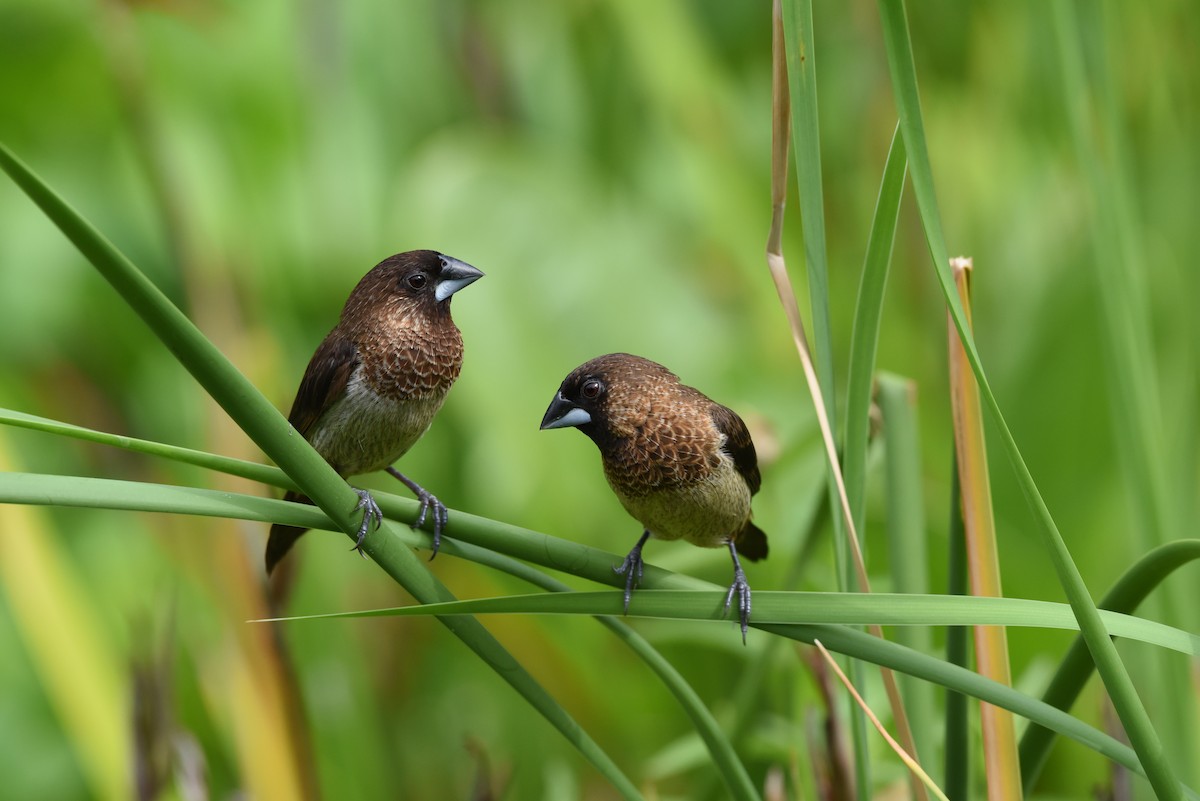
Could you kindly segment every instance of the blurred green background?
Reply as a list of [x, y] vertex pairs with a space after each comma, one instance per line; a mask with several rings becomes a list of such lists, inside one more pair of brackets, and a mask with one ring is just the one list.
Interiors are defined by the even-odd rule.
[[[834, 589], [827, 530], [810, 525], [823, 490], [821, 452], [799, 364], [762, 258], [769, 220], [770, 8], [767, 2], [373, 2], [143, 3], [0, 0], [0, 138], [136, 261], [285, 412], [306, 362], [359, 276], [387, 254], [432, 247], [479, 266], [488, 276], [453, 302], [468, 354], [462, 376], [433, 428], [401, 465], [450, 506], [624, 553], [640, 532], [607, 490], [593, 446], [581, 435], [537, 432], [543, 410], [565, 373], [593, 355], [625, 349], [660, 361], [749, 421], [766, 467], [755, 519], [772, 536], [772, 558], [749, 572], [754, 588]], [[173, 750], [204, 766], [212, 797], [285, 797], [276, 654], [268, 631], [243, 622], [261, 612], [262, 525], [115, 513], [0, 506], [0, 795], [13, 798], [119, 797], [127, 789], [132, 707], [149, 699]], [[911, 26], [937, 188], [951, 251], [974, 257], [976, 338], [1008, 420], [1089, 586], [1097, 596], [1154, 540], [1138, 527], [1112, 432], [1110, 383], [1095, 270], [1094, 201], [1067, 126], [1060, 59], [1045, 3], [959, 3], [912, 3]], [[290, 624], [283, 631], [304, 698], [318, 784], [328, 798], [470, 798], [482, 752], [509, 798], [614, 798], [569, 746], [434, 621], [363, 620]], [[1188, 0], [1096, 7], [1086, 58], [1113, 73], [1112, 99], [1131, 210], [1149, 313], [1173, 522], [1197, 519], [1199, 279], [1191, 254], [1200, 249], [1200, 16]], [[8, 180], [0, 181], [0, 405], [96, 428], [249, 458], [262, 458], [39, 211]], [[485, 622], [637, 781], [664, 798], [700, 797], [711, 772], [678, 707], [641, 664], [591, 620], [558, 618], [489, 618]], [[844, 382], [857, 280], [895, 112], [874, 3], [817, 4], [816, 35], [837, 376]], [[913, 207], [902, 210], [879, 350], [879, 367], [913, 378], [918, 391], [933, 590], [943, 589], [950, 442], [944, 308]], [[753, 635], [743, 650], [731, 626], [638, 623], [721, 716], [728, 714], [741, 677], [759, 659], [776, 660], [739, 749], [757, 776], [773, 765], [802, 772], [818, 699], [803, 661]], [[266, 491], [201, 472], [28, 432], [0, 429], [0, 467]], [[407, 604], [396, 584], [331, 533], [302, 540], [294, 613]], [[1006, 595], [1063, 600], [1006, 462], [992, 466]], [[1062, 632], [1010, 631], [1017, 686], [1037, 693], [1069, 637]], [[1079, 797], [1105, 778], [1109, 766], [1080, 747], [1061, 745], [1042, 783], [1045, 796]], [[660, 543], [646, 553], [652, 563], [726, 583], [729, 563], [721, 553]], [[522, 585], [445, 556], [432, 569], [463, 597], [524, 591]], [[867, 530], [870, 573], [887, 589], [881, 503], [874, 485]], [[785, 252], [801, 290], [804, 251], [794, 210]], [[1196, 629], [1195, 569], [1171, 579], [1192, 605], [1181, 623]], [[1100, 698], [1091, 691], [1077, 713], [1100, 724]]]

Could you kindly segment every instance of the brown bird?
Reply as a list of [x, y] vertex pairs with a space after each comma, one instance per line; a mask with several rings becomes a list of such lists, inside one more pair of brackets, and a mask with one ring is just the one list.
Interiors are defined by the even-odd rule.
[[625, 575], [625, 611], [643, 573], [642, 548], [649, 537], [686, 540], [701, 547], [728, 547], [734, 566], [734, 580], [726, 596], [725, 612], [736, 594], [744, 642], [751, 610], [751, 591], [739, 560], [739, 552], [753, 562], [767, 557], [767, 536], [751, 522], [751, 498], [762, 484], [755, 449], [746, 425], [736, 413], [679, 381], [678, 377], [660, 364], [631, 354], [617, 353], [598, 357], [578, 367], [562, 382], [541, 423], [541, 430], [574, 426], [590, 437], [599, 448], [607, 480], [625, 510], [645, 527], [644, 533], [615, 572]]
[[[413, 527], [421, 526], [430, 512], [433, 518], [433, 555], [437, 553], [448, 514], [446, 507], [432, 494], [391, 466], [415, 444], [428, 428], [462, 369], [463, 340], [450, 315], [450, 300], [455, 293], [484, 275], [478, 268], [432, 250], [419, 250], [397, 254], [381, 262], [362, 278], [346, 302], [338, 324], [319, 345], [304, 374], [288, 420], [343, 478], [384, 469], [405, 484], [420, 499], [420, 513]], [[271, 529], [264, 557], [269, 574], [306, 529], [276, 524]], [[383, 515], [367, 490], [356, 489], [363, 518], [354, 549], [359, 550], [371, 524], [379, 526]], [[284, 500], [310, 502], [298, 492], [287, 492]]]

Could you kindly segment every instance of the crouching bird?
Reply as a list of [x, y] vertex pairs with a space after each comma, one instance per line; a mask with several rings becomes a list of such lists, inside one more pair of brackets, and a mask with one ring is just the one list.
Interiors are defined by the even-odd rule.
[[[414, 528], [433, 515], [433, 552], [435, 556], [448, 515], [446, 508], [435, 496], [391, 466], [427, 431], [461, 370], [463, 354], [462, 336], [450, 316], [451, 296], [484, 275], [478, 268], [432, 250], [417, 250], [390, 256], [368, 272], [351, 292], [338, 323], [319, 345], [303, 376], [288, 421], [343, 478], [384, 469], [405, 484], [421, 502]], [[271, 527], [265, 555], [266, 571], [270, 573], [306, 529], [277, 524]], [[359, 551], [371, 524], [379, 526], [383, 515], [367, 490], [356, 489], [363, 516], [355, 548]], [[288, 491], [284, 500], [310, 502], [301, 494]]]
[[739, 560], [739, 553], [754, 562], [768, 556], [767, 536], [751, 522], [751, 498], [762, 484], [755, 449], [746, 425], [736, 413], [679, 381], [678, 377], [660, 364], [631, 354], [617, 353], [598, 357], [579, 366], [563, 380], [541, 423], [540, 429], [575, 427], [591, 438], [600, 451], [605, 476], [621, 504], [646, 530], [615, 572], [625, 575], [625, 611], [643, 573], [642, 549], [648, 538], [683, 539], [702, 547], [727, 547], [733, 560], [734, 579], [725, 598], [725, 612], [736, 595], [744, 642], [751, 610], [751, 591]]

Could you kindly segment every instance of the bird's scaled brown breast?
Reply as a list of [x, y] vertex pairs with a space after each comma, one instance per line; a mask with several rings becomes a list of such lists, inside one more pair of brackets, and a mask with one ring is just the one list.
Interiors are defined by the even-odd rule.
[[670, 376], [639, 376], [638, 391], [625, 391], [626, 383], [612, 381], [607, 402], [608, 419], [615, 437], [602, 451], [605, 475], [624, 508], [656, 537], [664, 539], [682, 538], [704, 547], [718, 547], [742, 529], [750, 516], [751, 494], [748, 485], [736, 469], [732, 458], [722, 450], [725, 438], [716, 427], [711, 416], [712, 401], [694, 388], [679, 383]]
[[355, 337], [365, 367], [364, 378], [368, 386], [378, 394], [398, 401], [415, 400], [439, 396], [443, 399], [461, 372], [463, 357], [463, 342], [460, 332], [447, 313], [431, 315], [408, 315], [398, 318], [390, 318], [384, 326], [357, 333]]
[[464, 349], [461, 334], [447, 314], [392, 314], [373, 327], [344, 331], [359, 351], [359, 365], [350, 376], [344, 396], [326, 411], [310, 436], [312, 444], [342, 475], [351, 476], [383, 469], [402, 457], [427, 431], [461, 370]]
[[621, 494], [634, 497], [654, 491], [704, 480], [720, 463], [722, 438], [707, 412], [708, 399], [688, 387], [678, 385], [674, 387], [663, 387], [652, 393], [630, 394], [627, 400], [616, 386], [609, 401], [609, 420], [617, 437], [605, 454], [605, 472], [614, 488]]

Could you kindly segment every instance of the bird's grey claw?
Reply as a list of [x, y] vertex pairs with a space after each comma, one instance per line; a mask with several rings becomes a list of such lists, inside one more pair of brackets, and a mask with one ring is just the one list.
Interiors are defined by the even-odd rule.
[[743, 571], [739, 564], [735, 569], [734, 580], [727, 593], [724, 606], [724, 614], [728, 615], [735, 593], [738, 599], [738, 607], [743, 644], [745, 645], [752, 604], [750, 587]]
[[644, 565], [641, 552], [641, 544], [633, 548], [620, 565], [612, 567], [616, 574], [625, 576], [624, 605], [624, 611], [627, 615], [633, 591], [639, 585], [643, 575]]
[[412, 527], [420, 528], [424, 523], [431, 510], [433, 523], [432, 542], [432, 552], [429, 558], [430, 562], [436, 556], [440, 548], [442, 532], [448, 521], [448, 508], [432, 494], [423, 490], [417, 493], [420, 501], [420, 512]]
[[360, 500], [354, 509], [363, 511], [363, 518], [357, 533], [357, 541], [352, 550], [357, 551], [365, 558], [362, 548], [363, 542], [372, 524], [377, 531], [380, 526], [384, 517], [381, 510], [368, 491], [355, 488]]

